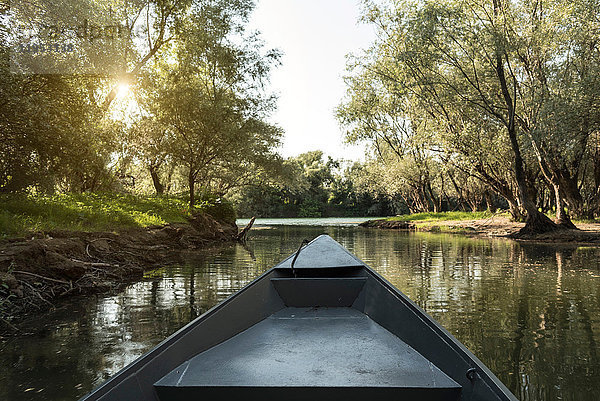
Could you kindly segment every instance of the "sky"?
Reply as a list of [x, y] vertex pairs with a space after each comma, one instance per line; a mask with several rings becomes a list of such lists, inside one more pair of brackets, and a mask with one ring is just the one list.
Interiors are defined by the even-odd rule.
[[374, 29], [359, 22], [360, 4], [357, 0], [258, 0], [257, 7], [252, 15], [249, 28], [260, 31], [268, 47], [280, 49], [283, 53], [282, 64], [271, 73], [271, 90], [279, 95], [278, 109], [271, 120], [285, 130], [285, 134], [280, 152], [284, 157], [295, 156], [304, 152], [318, 149], [337, 159], [364, 160], [364, 146], [351, 146], [343, 143], [344, 133], [333, 112], [345, 94], [344, 74], [347, 54], [354, 53], [359, 54], [360, 50], [369, 46], [375, 39]]

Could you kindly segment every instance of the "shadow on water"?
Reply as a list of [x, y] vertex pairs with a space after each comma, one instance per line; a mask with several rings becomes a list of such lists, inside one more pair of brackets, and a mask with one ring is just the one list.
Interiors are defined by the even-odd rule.
[[522, 400], [596, 400], [600, 391], [598, 349], [600, 330], [600, 250], [594, 248], [523, 244], [504, 240], [474, 239], [442, 234], [409, 233], [335, 226], [276, 226], [253, 230], [246, 246], [236, 245], [210, 251], [189, 254], [184, 265], [150, 271], [142, 281], [131, 285], [118, 294], [68, 301], [53, 312], [27, 323], [24, 329], [28, 334], [2, 340], [0, 353], [4, 366], [0, 373], [0, 393], [5, 400], [73, 400], [87, 392], [179, 328], [240, 288], [296, 249], [301, 240], [326, 232], [378, 271], [426, 310], [470, 349]]

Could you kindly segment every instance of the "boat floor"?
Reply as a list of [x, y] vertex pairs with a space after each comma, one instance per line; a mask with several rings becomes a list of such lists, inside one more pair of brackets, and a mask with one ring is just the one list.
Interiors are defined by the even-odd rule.
[[456, 399], [461, 387], [428, 360], [396, 336], [356, 309], [345, 307], [295, 308], [287, 307], [222, 343], [195, 356], [165, 376], [155, 384], [161, 400], [174, 399], [175, 389], [188, 389], [217, 388], [374, 388], [428, 390], [431, 396], [423, 399]]

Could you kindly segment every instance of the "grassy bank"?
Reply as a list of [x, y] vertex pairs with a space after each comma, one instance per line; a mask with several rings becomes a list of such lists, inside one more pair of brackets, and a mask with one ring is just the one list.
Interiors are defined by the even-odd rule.
[[0, 197], [0, 236], [11, 239], [0, 241], [0, 336], [7, 327], [13, 328], [13, 320], [53, 308], [55, 299], [77, 294], [102, 293], [116, 290], [133, 281], [140, 279], [145, 271], [181, 261], [180, 253], [236, 240], [238, 230], [231, 215], [233, 209], [226, 203], [204, 200], [191, 213], [185, 199], [145, 197], [119, 194], [78, 194], [44, 197], [20, 196]]
[[[459, 234], [482, 237], [507, 237], [512, 238], [524, 227], [525, 223], [511, 220], [510, 213], [501, 210], [496, 213], [485, 212], [458, 212], [424, 213], [396, 216], [378, 220], [371, 220], [360, 224], [364, 227], [387, 229], [407, 230]], [[579, 230], [559, 230], [541, 234], [536, 234], [526, 237], [521, 236], [517, 239], [538, 242], [569, 243], [588, 244], [596, 246], [600, 243], [600, 224], [596, 221], [574, 221]]]
[[450, 212], [440, 212], [436, 213], [432, 212], [402, 215], [390, 217], [385, 220], [390, 221], [422, 222], [450, 221], [458, 221], [480, 219], [491, 218], [493, 214], [487, 211], [475, 212], [453, 211]]
[[490, 220], [505, 213], [499, 213], [493, 214], [487, 211], [477, 212], [451, 211], [453, 212], [432, 212], [394, 216], [378, 220], [372, 220], [362, 223], [361, 226], [366, 227], [372, 227], [390, 229], [404, 229], [434, 232], [453, 233], [473, 233], [474, 229], [469, 222]]
[[361, 226], [391, 229], [403, 229], [443, 233], [468, 234], [470, 235], [480, 231], [481, 227], [488, 226], [502, 219], [504, 225], [511, 224], [508, 212], [500, 211], [493, 213], [486, 211], [474, 212], [456, 211], [450, 212], [440, 212], [436, 213], [432, 212], [402, 215], [390, 217], [384, 219], [367, 221]]
[[[0, 196], [0, 237], [12, 237], [24, 235], [28, 233], [55, 230], [84, 231], [112, 231], [121, 229], [184, 222], [192, 215], [187, 201], [183, 198], [169, 197], [139, 196], [127, 194], [101, 193], [86, 193], [84, 194], [61, 194], [49, 196], [5, 195]], [[217, 218], [232, 218], [233, 209], [214, 200], [203, 200], [194, 208], [194, 212], [209, 212]]]
[[[432, 212], [402, 215], [385, 218], [386, 221], [402, 221], [420, 223], [429, 223], [447, 221], [458, 221], [473, 220], [488, 219], [494, 216], [503, 216], [510, 219], [510, 212], [501, 210], [494, 214], [488, 211], [467, 212], [463, 211], [442, 212], [436, 213]], [[579, 219], [573, 218], [572, 221], [576, 224], [587, 224], [600, 223], [600, 219]], [[554, 213], [545, 213], [550, 219], [555, 220], [556, 217]]]

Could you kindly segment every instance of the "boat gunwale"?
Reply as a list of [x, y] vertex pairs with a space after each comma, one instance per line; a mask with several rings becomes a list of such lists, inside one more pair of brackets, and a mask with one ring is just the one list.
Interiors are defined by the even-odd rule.
[[[311, 244], [315, 242], [321, 238], [328, 238], [332, 241], [339, 246], [338, 250], [342, 250], [348, 255], [354, 259], [358, 263], [349, 265], [342, 265], [319, 267], [318, 266], [309, 268], [305, 267], [296, 267], [297, 270], [327, 269], [334, 269], [353, 268], [366, 267], [367, 264], [327, 234], [320, 234], [312, 240], [303, 248], [301, 249], [304, 253]], [[282, 260], [270, 269], [288, 270], [291, 268], [287, 266], [283, 266], [286, 262], [294, 257], [298, 251], [291, 254]]]

